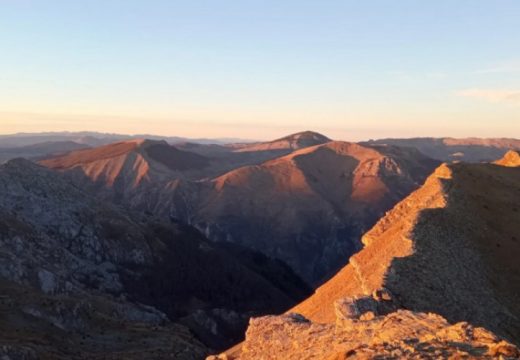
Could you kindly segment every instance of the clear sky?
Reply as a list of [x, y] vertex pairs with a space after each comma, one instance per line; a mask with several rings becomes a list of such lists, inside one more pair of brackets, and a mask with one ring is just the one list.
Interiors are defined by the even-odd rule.
[[392, 136], [495, 136], [520, 137], [520, 0], [255, 0], [138, 0], [0, 0], [0, 133], [69, 130], [92, 130], [125, 133], [148, 133], [197, 137], [234, 137], [266, 139], [305, 129], [320, 131], [333, 138], [352, 140]]

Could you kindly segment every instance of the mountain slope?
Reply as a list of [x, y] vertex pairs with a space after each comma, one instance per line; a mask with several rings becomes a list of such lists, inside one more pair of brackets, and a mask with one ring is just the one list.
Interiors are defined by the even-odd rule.
[[239, 168], [213, 180], [194, 197], [190, 197], [194, 189], [185, 190], [182, 197], [190, 199], [193, 208], [189, 214], [184, 213], [179, 203], [174, 203], [168, 212], [179, 218], [189, 218], [191, 223], [204, 231], [212, 240], [236, 242], [285, 261], [305, 279], [315, 284], [335, 271], [359, 247], [357, 240], [364, 230], [373, 224], [381, 214], [417, 187], [438, 163], [413, 150], [404, 150], [391, 147], [372, 148], [344, 142], [330, 142], [325, 144], [302, 149], [285, 156], [258, 165]]
[[[392, 146], [363, 146], [351, 143], [333, 141], [317, 133], [306, 132], [293, 135], [268, 143], [249, 145], [233, 149], [212, 146], [212, 152], [205, 153], [200, 146], [188, 146], [180, 150], [153, 142], [125, 142], [85, 151], [75, 152], [63, 157], [41, 161], [46, 166], [64, 171], [72, 176], [79, 187], [96, 190], [100, 196], [140, 211], [191, 224], [203, 232], [213, 241], [234, 243], [262, 252], [268, 256], [286, 262], [305, 280], [314, 285], [318, 284], [336, 271], [348, 257], [360, 248], [359, 237], [387, 210], [417, 187], [438, 164], [412, 148], [404, 149]], [[175, 164], [187, 164], [186, 169], [164, 167], [166, 160]], [[268, 161], [257, 163], [261, 158], [272, 158]], [[157, 154], [149, 152], [152, 147], [157, 148]], [[244, 162], [255, 164], [236, 167]], [[197, 167], [205, 162], [208, 166]]]
[[466, 321], [478, 326], [482, 326], [511, 341], [520, 343], [520, 304], [517, 297], [520, 292], [520, 267], [517, 260], [520, 253], [519, 227], [520, 223], [520, 168], [506, 167], [487, 164], [463, 164], [441, 165], [428, 179], [423, 186], [393, 208], [362, 238], [364, 249], [349, 259], [349, 264], [305, 301], [292, 309], [318, 322], [333, 322], [335, 317], [332, 305], [333, 301], [344, 297], [368, 296], [379, 290], [387, 291], [394, 296], [399, 307], [424, 312], [433, 312], [441, 315], [451, 322]]
[[[55, 350], [64, 353], [65, 359], [78, 354], [68, 352], [76, 346], [87, 352], [103, 343], [103, 336], [121, 337], [123, 343], [114, 340], [105, 351], [109, 353], [124, 345], [126, 331], [138, 336], [132, 329], [138, 329], [143, 338], [151, 337], [155, 327], [161, 325], [158, 333], [169, 343], [165, 351], [174, 346], [179, 354], [189, 347], [193, 347], [183, 358], [200, 358], [207, 348], [192, 337], [186, 328], [170, 321], [182, 322], [210, 347], [219, 348], [239, 339], [248, 317], [253, 314], [279, 312], [308, 295], [308, 289], [289, 269], [251, 252], [241, 252], [241, 259], [234, 256], [232, 251], [208, 242], [199, 232], [188, 226], [167, 224], [152, 217], [131, 213], [109, 204], [98, 201], [72, 185], [58, 173], [21, 159], [11, 161], [0, 167], [0, 278], [3, 294], [9, 298], [8, 307], [17, 317], [6, 323], [23, 321], [28, 329], [36, 326], [35, 319], [22, 319], [28, 311], [42, 322], [36, 333], [57, 327], [51, 335], [57, 337], [63, 331], [82, 331], [93, 338], [81, 345], [81, 336], [73, 339], [79, 342]], [[15, 342], [44, 353], [53, 347], [52, 341], [42, 349], [28, 337], [0, 336], [0, 341]], [[82, 297], [84, 306], [97, 314], [91, 323], [90, 310], [84, 313], [74, 308], [75, 300]], [[142, 345], [137, 353], [145, 357], [154, 353], [155, 346]], [[263, 264], [261, 272], [251, 264], [259, 257]], [[31, 299], [19, 300], [22, 293], [32, 293]], [[118, 330], [117, 322], [123, 321], [126, 326]], [[103, 326], [103, 316], [111, 323]]]
[[414, 147], [427, 156], [444, 162], [459, 161], [474, 162], [491, 161], [495, 160], [503, 156], [509, 149], [520, 149], [520, 139], [494, 138], [464, 138], [460, 139], [454, 138], [415, 138], [391, 139], [384, 139], [372, 140], [361, 143], [367, 145], [382, 144], [386, 144], [404, 147]]
[[89, 149], [72, 152], [63, 156], [54, 157], [40, 161], [41, 164], [52, 169], [74, 171], [79, 179], [86, 183], [94, 183], [100, 188], [111, 188], [116, 192], [120, 194], [133, 191], [140, 186], [163, 181], [174, 178], [195, 176], [196, 177], [210, 167], [210, 160], [197, 154], [179, 150], [163, 141], [145, 140], [131, 140]]

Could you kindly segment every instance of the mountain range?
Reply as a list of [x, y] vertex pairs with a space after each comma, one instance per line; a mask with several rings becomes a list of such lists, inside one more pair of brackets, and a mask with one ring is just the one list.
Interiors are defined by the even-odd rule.
[[508, 150], [520, 150], [520, 140], [512, 138], [420, 138], [386, 139], [370, 140], [362, 144], [385, 144], [406, 147], [414, 147], [427, 156], [445, 162], [461, 161], [470, 162], [489, 162], [501, 158]]
[[184, 222], [196, 227], [213, 241], [236, 243], [262, 252], [268, 256], [283, 260], [310, 284], [316, 285], [338, 270], [344, 260], [360, 248], [359, 236], [397, 202], [418, 187], [439, 162], [426, 157], [415, 149], [390, 146], [367, 146], [331, 140], [324, 136], [313, 132], [303, 132], [265, 143], [243, 144], [224, 147], [214, 157], [200, 149], [196, 151], [151, 140], [121, 142], [90, 149], [76, 151], [39, 162], [47, 167], [65, 172], [80, 187], [95, 191], [104, 199], [126, 205], [133, 209]]
[[[78, 146], [79, 142], [19, 144], [5, 159], [18, 155], [34, 160], [10, 159], [0, 169], [0, 356], [12, 359], [201, 359], [230, 347], [226, 353], [209, 359], [392, 358], [520, 358], [520, 310], [517, 299], [520, 291], [519, 245], [520, 203], [520, 157], [515, 139], [428, 140], [441, 145], [421, 149], [424, 139], [412, 139], [396, 145], [387, 139], [365, 143], [337, 141], [309, 130], [267, 142], [211, 144], [186, 141], [173, 144], [165, 139], [117, 139], [113, 142]], [[464, 156], [446, 156], [463, 148]], [[437, 147], [445, 147], [445, 155], [439, 155]]]
[[38, 143], [49, 142], [53, 142], [70, 141], [86, 145], [92, 147], [100, 146], [119, 141], [140, 139], [163, 140], [172, 143], [181, 143], [188, 142], [206, 144], [222, 144], [244, 142], [245, 140], [237, 138], [217, 138], [213, 139], [207, 138], [190, 138], [174, 136], [165, 136], [145, 134], [130, 135], [110, 133], [105, 133], [90, 131], [71, 132], [64, 131], [62, 132], [19, 133], [6, 135], [0, 135], [0, 147], [18, 147], [30, 145]]

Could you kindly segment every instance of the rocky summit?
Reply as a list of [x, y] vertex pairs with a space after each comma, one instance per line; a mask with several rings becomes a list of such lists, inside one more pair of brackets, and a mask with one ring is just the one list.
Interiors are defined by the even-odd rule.
[[356, 359], [449, 359], [517, 359], [520, 355], [520, 350], [514, 345], [497, 337], [492, 333], [482, 328], [475, 327], [466, 322], [460, 322], [452, 325], [441, 316], [431, 313], [424, 313], [405, 310], [400, 310], [384, 315], [364, 314], [359, 317], [353, 317], [349, 314], [338, 313], [335, 325], [312, 322], [300, 314], [292, 313], [280, 316], [269, 316], [252, 319], [246, 335], [246, 339], [239, 352], [233, 355], [225, 355], [209, 356], [207, 360], [253, 360], [262, 359], [267, 360], [284, 359], [288, 360], [311, 359], [337, 360]]

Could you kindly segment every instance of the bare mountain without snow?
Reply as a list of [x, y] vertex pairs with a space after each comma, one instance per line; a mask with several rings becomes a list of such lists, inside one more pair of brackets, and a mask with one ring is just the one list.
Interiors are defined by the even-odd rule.
[[178, 147], [152, 141], [128, 141], [80, 151], [42, 161], [43, 165], [65, 172], [82, 188], [95, 189], [100, 196], [129, 206], [133, 209], [192, 224], [214, 241], [236, 243], [262, 252], [271, 257], [283, 260], [308, 282], [316, 284], [333, 274], [350, 255], [359, 249], [361, 234], [376, 222], [379, 217], [396, 203], [417, 188], [438, 163], [412, 148], [404, 149], [393, 146], [367, 146], [331, 140], [324, 136], [313, 132], [303, 132], [269, 142], [244, 145], [230, 145], [212, 152], [200, 151], [210, 146]]
[[520, 309], [518, 299], [520, 291], [520, 268], [517, 261], [520, 253], [520, 168], [517, 153], [511, 152], [495, 164], [442, 164], [426, 181], [424, 185], [403, 200], [377, 222], [375, 226], [363, 236], [364, 249], [350, 258], [348, 265], [307, 299], [283, 316], [252, 319], [244, 343], [232, 349], [222, 358], [235, 359], [275, 358], [281, 354], [288, 359], [315, 358], [331, 359], [400, 358], [453, 358], [516, 359], [520, 357]]

